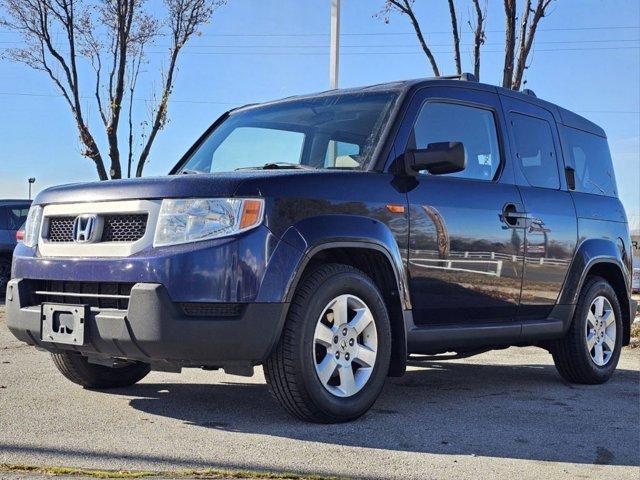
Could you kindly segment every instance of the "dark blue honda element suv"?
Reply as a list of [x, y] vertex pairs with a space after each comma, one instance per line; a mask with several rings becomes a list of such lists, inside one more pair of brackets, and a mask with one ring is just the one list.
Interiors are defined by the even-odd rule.
[[612, 377], [624, 345], [630, 341], [632, 252], [626, 215], [618, 196], [606, 135], [601, 128], [574, 113], [536, 98], [532, 91], [516, 92], [476, 82], [471, 76], [407, 81], [298, 97], [228, 111], [211, 126], [166, 177], [68, 185], [47, 189], [38, 195], [29, 211], [24, 240], [15, 250], [7, 297], [7, 325], [19, 340], [51, 352], [54, 363], [66, 378], [89, 389], [132, 386], [152, 369], [170, 371], [194, 367], [250, 376], [259, 364], [277, 400], [293, 415], [312, 422], [340, 422], [355, 419], [371, 408], [388, 376], [402, 376], [408, 361], [463, 357], [510, 346], [538, 346], [550, 352], [562, 378], [573, 383], [598, 384]]

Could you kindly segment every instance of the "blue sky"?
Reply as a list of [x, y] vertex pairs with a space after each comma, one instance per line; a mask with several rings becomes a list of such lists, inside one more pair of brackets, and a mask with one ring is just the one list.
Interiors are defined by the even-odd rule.
[[[231, 0], [216, 12], [212, 22], [185, 48], [170, 104], [170, 121], [155, 143], [145, 175], [164, 174], [199, 135], [222, 112], [236, 105], [328, 89], [329, 0]], [[640, 212], [640, 3], [636, 0], [556, 0], [550, 16], [542, 20], [526, 81], [538, 96], [578, 112], [602, 126], [608, 134], [616, 168], [620, 194], [631, 216]], [[62, 183], [97, 179], [92, 162], [80, 156], [75, 127], [67, 107], [43, 73], [0, 59], [0, 197], [26, 197], [26, 178], [37, 176], [36, 190]], [[382, 8], [383, 0], [342, 0], [342, 20], [340, 86], [356, 86], [400, 79], [428, 76], [432, 73], [406, 19], [395, 14], [388, 25], [374, 15]], [[416, 11], [444, 73], [453, 73], [447, 1], [417, 0]], [[488, 0], [487, 38], [482, 61], [482, 81], [498, 84], [501, 73], [504, 14], [501, 0]], [[166, 52], [167, 41], [159, 38], [150, 53], [135, 104], [136, 122], [145, 121], [154, 83]], [[466, 24], [470, 2], [457, 0], [462, 30], [463, 70], [472, 71], [470, 50], [471, 34]], [[19, 44], [17, 35], [0, 29], [0, 51]], [[86, 101], [91, 122], [97, 128], [98, 116], [89, 97]], [[154, 11], [162, 12], [159, 0], [148, 0]], [[91, 96], [90, 84], [83, 86], [86, 97]]]

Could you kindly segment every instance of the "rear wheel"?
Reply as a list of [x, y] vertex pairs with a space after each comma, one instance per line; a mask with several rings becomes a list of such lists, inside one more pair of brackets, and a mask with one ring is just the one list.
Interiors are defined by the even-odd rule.
[[622, 345], [622, 334], [623, 330], [621, 309], [616, 293], [605, 279], [593, 276], [587, 279], [580, 295], [571, 326], [566, 337], [553, 343], [551, 350], [555, 365], [563, 378], [573, 383], [590, 384], [604, 383], [613, 375], [619, 359]]
[[89, 363], [86, 357], [74, 352], [51, 353], [54, 364], [63, 375], [71, 381], [86, 388], [93, 389], [106, 389], [130, 386], [136, 383], [145, 377], [150, 372], [150, 365], [140, 362], [127, 362], [115, 367], [110, 367]]
[[388, 313], [379, 291], [370, 279], [360, 271], [347, 265], [329, 264], [320, 267], [302, 280], [292, 302], [279, 344], [264, 366], [265, 375], [274, 395], [287, 411], [304, 420], [321, 423], [332, 423], [353, 420], [367, 411], [375, 401], [381, 391], [388, 371], [391, 348], [391, 337]]

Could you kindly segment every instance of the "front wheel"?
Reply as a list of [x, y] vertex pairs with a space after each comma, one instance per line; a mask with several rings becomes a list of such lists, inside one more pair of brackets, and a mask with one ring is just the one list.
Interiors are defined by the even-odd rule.
[[385, 304], [378, 290], [369, 277], [353, 267], [340, 264], [330, 264], [319, 267], [301, 281], [291, 305], [279, 344], [264, 366], [265, 376], [275, 397], [290, 413], [304, 420], [320, 423], [332, 423], [350, 421], [364, 414], [376, 400], [382, 389], [388, 370], [391, 352], [391, 336], [389, 319]]
[[598, 384], [606, 382], [614, 373], [621, 353], [623, 328], [622, 315], [619, 301], [615, 292], [607, 281], [595, 276], [587, 279], [580, 295], [569, 331], [564, 338], [553, 343], [551, 347], [551, 351], [557, 370], [564, 379], [572, 383], [589, 384]]
[[110, 367], [89, 363], [87, 358], [75, 352], [65, 352], [61, 353], [52, 353], [51, 356], [56, 367], [66, 378], [75, 383], [89, 389], [106, 389], [130, 386], [136, 383], [145, 377], [150, 372], [150, 366], [146, 363], [130, 361], [114, 367]]

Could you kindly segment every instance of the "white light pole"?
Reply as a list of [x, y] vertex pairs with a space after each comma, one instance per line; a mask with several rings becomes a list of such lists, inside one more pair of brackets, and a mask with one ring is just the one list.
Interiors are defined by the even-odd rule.
[[35, 177], [32, 177], [28, 178], [29, 196], [29, 200], [31, 200], [31, 197], [32, 193], [31, 192], [32, 188], [32, 184], [34, 184], [36, 180], [36, 178]]
[[338, 88], [339, 66], [339, 41], [340, 19], [340, 0], [331, 0], [331, 29], [330, 52], [330, 88], [334, 89]]

